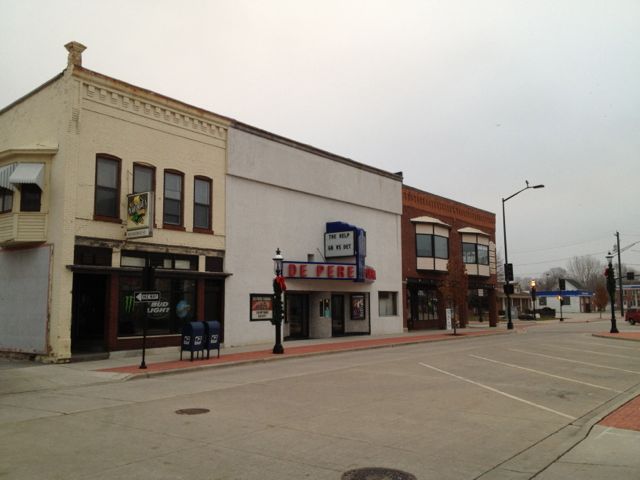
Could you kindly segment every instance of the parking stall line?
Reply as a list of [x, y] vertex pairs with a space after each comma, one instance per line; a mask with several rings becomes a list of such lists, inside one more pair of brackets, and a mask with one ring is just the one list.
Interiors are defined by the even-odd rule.
[[581, 342], [571, 342], [572, 345], [584, 345], [592, 347], [599, 347], [619, 349], [626, 350], [631, 350], [635, 352], [640, 352], [638, 348], [613, 345], [601, 343]]
[[560, 416], [574, 421], [577, 417], [572, 416], [532, 402], [496, 389], [494, 388], [452, 373], [424, 363], [420, 362], [419, 365], [463, 381], [480, 387], [506, 397], [526, 404]]
[[530, 352], [518, 349], [509, 349], [507, 350], [526, 354], [538, 356], [551, 359], [586, 365], [600, 368], [620, 371], [635, 374], [640, 375], [640, 371], [636, 371], [613, 367], [597, 364], [575, 360], [543, 354], [534, 352]]
[[501, 365], [519, 369], [530, 372], [555, 378], [584, 385], [595, 388], [609, 391], [617, 393], [622, 393], [622, 391], [599, 385], [553, 374], [533, 369], [488, 358], [475, 355], [468, 355], [471, 357], [483, 360]]
[[557, 348], [566, 350], [582, 352], [600, 355], [605, 356], [620, 358], [621, 358], [628, 360], [633, 358], [629, 356], [601, 352], [595, 351], [582, 349], [569, 347], [550, 345], [554, 348]]

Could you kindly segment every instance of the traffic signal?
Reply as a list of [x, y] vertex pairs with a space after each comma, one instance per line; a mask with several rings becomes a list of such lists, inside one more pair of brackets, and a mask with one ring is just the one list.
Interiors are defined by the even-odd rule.
[[634, 280], [635, 278], [635, 272], [631, 271], [628, 271], [626, 274], [627, 281], [628, 280]]
[[505, 283], [503, 289], [504, 287], [504, 292], [506, 295], [510, 295], [514, 293], [514, 286], [513, 284]]
[[505, 277], [505, 282], [509, 282], [514, 280], [513, 269], [513, 264], [509, 263], [508, 263], [504, 265]]
[[565, 290], [566, 288], [566, 284], [565, 279], [561, 278], [557, 281], [559, 282], [559, 290]]

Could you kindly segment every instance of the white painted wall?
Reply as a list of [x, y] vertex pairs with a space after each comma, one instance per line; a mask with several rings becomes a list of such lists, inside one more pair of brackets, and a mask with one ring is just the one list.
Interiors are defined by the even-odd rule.
[[[273, 266], [272, 257], [278, 247], [287, 261], [307, 261], [309, 253], [315, 255], [315, 261], [323, 261], [325, 222], [342, 221], [363, 228], [367, 233], [367, 264], [377, 270], [377, 280], [371, 284], [332, 280], [288, 280], [289, 290], [330, 294], [330, 292], [370, 292], [371, 334], [402, 333], [401, 282], [401, 252], [400, 221], [402, 209], [401, 181], [348, 165], [241, 131], [230, 128], [228, 141], [227, 210], [227, 247], [225, 270], [233, 275], [226, 280], [225, 317], [225, 344], [236, 345], [273, 341], [274, 327], [268, 322], [249, 322], [249, 293], [268, 293], [272, 292]], [[323, 295], [315, 294], [310, 296], [310, 336], [330, 336], [331, 319], [318, 319], [317, 302]], [[398, 292], [398, 316], [380, 317], [378, 312], [378, 291]], [[348, 311], [349, 302], [345, 296], [345, 307]]]

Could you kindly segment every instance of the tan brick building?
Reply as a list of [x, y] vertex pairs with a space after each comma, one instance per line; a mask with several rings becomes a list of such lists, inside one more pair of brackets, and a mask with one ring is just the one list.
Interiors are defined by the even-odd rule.
[[[158, 305], [156, 311], [163, 313], [148, 321], [149, 347], [177, 345], [180, 325], [187, 320], [206, 317], [223, 320], [225, 229], [225, 183], [228, 119], [82, 68], [82, 44], [70, 42], [67, 68], [47, 83], [0, 111], [0, 304], [2, 308], [0, 327], [0, 350], [29, 353], [46, 361], [67, 361], [74, 352], [139, 348], [144, 305], [134, 302], [133, 293], [142, 289], [142, 265], [157, 266], [155, 288], [161, 292], [168, 305]], [[147, 217], [149, 232], [129, 231], [129, 222]], [[126, 194], [152, 192], [148, 197], [140, 194], [130, 206]]]

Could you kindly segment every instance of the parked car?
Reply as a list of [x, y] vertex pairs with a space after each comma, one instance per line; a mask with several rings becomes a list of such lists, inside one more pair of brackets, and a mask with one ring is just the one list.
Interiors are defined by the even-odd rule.
[[636, 322], [640, 323], [640, 308], [628, 308], [625, 312], [625, 320], [631, 324], [635, 326]]

